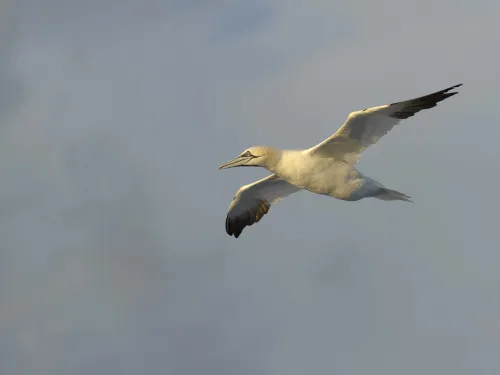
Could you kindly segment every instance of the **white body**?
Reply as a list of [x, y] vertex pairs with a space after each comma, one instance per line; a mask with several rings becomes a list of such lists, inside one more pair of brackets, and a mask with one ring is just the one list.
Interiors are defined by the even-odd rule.
[[355, 201], [376, 194], [383, 186], [371, 179], [366, 177], [353, 166], [342, 160], [339, 160], [333, 157], [328, 157], [314, 154], [309, 150], [284, 150], [280, 152], [280, 157], [278, 163], [268, 169], [282, 179], [298, 187], [312, 192], [317, 194], [326, 195], [343, 200]]

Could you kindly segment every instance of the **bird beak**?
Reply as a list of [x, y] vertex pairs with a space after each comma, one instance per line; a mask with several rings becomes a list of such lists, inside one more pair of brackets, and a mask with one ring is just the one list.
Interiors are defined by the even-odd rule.
[[244, 157], [240, 156], [222, 165], [218, 168], [219, 170], [224, 169], [232, 168], [234, 167], [243, 166], [247, 163], [253, 158], [251, 157]]

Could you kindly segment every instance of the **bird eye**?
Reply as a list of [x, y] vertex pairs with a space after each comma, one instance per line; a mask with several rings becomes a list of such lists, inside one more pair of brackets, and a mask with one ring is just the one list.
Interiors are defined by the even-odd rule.
[[246, 152], [246, 154], [245, 152], [243, 156], [248, 157], [252, 156], [251, 152], [249, 151]]

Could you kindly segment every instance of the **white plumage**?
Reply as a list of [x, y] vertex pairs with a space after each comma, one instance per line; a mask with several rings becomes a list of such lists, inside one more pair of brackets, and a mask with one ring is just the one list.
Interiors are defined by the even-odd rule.
[[363, 151], [375, 143], [401, 121], [424, 109], [435, 107], [437, 103], [458, 93], [451, 90], [462, 85], [460, 84], [422, 97], [352, 112], [335, 134], [310, 149], [300, 150], [280, 150], [270, 147], [252, 147], [233, 160], [223, 165], [218, 169], [223, 169], [240, 166], [250, 166], [266, 168], [274, 174], [263, 179], [240, 188], [230, 205], [226, 220], [226, 232], [237, 239], [244, 228], [257, 222], [268, 212], [271, 206], [288, 195], [303, 189], [316, 193], [348, 201], [356, 201], [364, 198], [371, 197], [389, 201], [398, 200], [411, 202], [410, 197], [402, 193], [386, 188], [378, 182], [364, 175], [355, 168]]

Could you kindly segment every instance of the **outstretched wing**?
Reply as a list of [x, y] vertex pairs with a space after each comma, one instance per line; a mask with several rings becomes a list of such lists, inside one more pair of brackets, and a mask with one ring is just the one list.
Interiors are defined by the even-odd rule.
[[374, 107], [363, 110], [350, 113], [346, 121], [339, 129], [336, 133], [311, 149], [311, 153], [322, 154], [341, 159], [353, 165], [358, 162], [362, 151], [374, 144], [402, 120], [414, 116], [417, 112], [434, 107], [441, 101], [458, 93], [449, 91], [462, 85], [461, 83], [443, 90], [424, 96], [417, 98], [385, 105]]
[[267, 214], [272, 204], [275, 204], [285, 197], [300, 190], [302, 190], [273, 174], [265, 178], [240, 188], [230, 204], [225, 224], [226, 232], [231, 236], [238, 238], [246, 226], [250, 226], [260, 221], [263, 216]]

